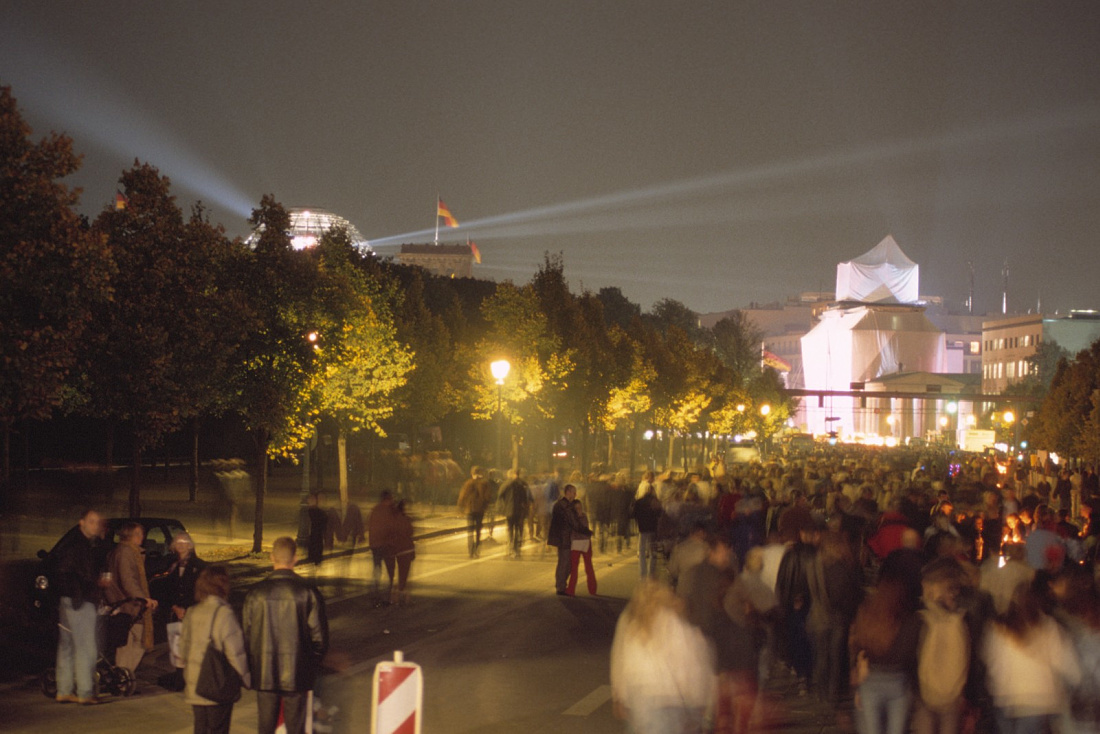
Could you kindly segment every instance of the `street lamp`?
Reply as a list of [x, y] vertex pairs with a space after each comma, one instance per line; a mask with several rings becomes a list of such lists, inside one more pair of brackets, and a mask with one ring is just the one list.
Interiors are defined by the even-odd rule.
[[510, 371], [510, 362], [505, 359], [501, 359], [492, 362], [490, 365], [490, 371], [498, 387], [498, 404], [497, 408], [498, 418], [497, 444], [496, 459], [499, 467], [503, 452], [503, 423], [502, 400], [502, 391], [505, 379]]
[[1006, 410], [1002, 416], [1003, 423], [1006, 425], [1011, 425], [1013, 429], [1013, 441], [1012, 445], [1014, 449], [1018, 442], [1018, 426], [1014, 412], [1011, 410]]

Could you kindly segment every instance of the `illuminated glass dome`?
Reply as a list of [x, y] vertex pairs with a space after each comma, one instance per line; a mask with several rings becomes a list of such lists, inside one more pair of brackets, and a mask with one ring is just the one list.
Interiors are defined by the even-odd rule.
[[[362, 251], [372, 251], [370, 245], [355, 226], [345, 218], [323, 209], [311, 208], [289, 208], [288, 212], [290, 219], [290, 235], [294, 249], [303, 249], [314, 246], [322, 235], [334, 226], [346, 228], [353, 245]], [[260, 229], [250, 235], [246, 241], [250, 247], [256, 244]]]

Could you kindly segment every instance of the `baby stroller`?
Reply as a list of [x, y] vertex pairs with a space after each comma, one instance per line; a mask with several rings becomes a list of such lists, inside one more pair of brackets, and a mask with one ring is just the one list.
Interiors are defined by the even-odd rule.
[[[94, 695], [106, 693], [116, 696], [128, 697], [135, 692], [137, 681], [133, 672], [127, 668], [115, 665], [113, 661], [114, 651], [126, 644], [131, 627], [144, 615], [146, 599], [128, 598], [101, 608], [100, 615], [104, 617], [103, 644], [98, 646], [99, 650], [93, 675]], [[52, 667], [44, 670], [40, 677], [41, 690], [45, 696], [55, 699], [57, 692], [56, 669]], [[134, 616], [119, 611], [120, 607], [130, 602], [138, 602], [140, 611]]]

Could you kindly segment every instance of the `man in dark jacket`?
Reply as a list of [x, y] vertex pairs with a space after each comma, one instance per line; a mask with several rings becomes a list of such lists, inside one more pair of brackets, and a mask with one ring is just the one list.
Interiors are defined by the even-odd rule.
[[529, 487], [523, 477], [521, 469], [516, 469], [509, 472], [510, 480], [500, 489], [499, 502], [502, 512], [506, 517], [509, 536], [510, 554], [517, 559], [520, 559], [523, 540], [523, 527], [530, 511], [531, 501], [531, 495]]
[[274, 543], [272, 553], [274, 572], [248, 594], [242, 613], [244, 634], [252, 677], [252, 685], [257, 694], [260, 734], [275, 734], [280, 701], [283, 706], [287, 734], [304, 734], [307, 714], [307, 692], [312, 690], [319, 674], [322, 659], [328, 648], [328, 631], [324, 599], [317, 589], [293, 571], [298, 547], [292, 538], [280, 537]]
[[547, 544], [557, 548], [558, 555], [555, 573], [555, 586], [557, 595], [567, 595], [567, 585], [571, 569], [571, 548], [573, 531], [578, 527], [577, 517], [572, 507], [572, 503], [576, 498], [576, 487], [570, 483], [564, 487], [561, 498], [554, 504], [548, 534]]
[[97, 607], [101, 597], [100, 586], [107, 583], [109, 579], [99, 577], [104, 568], [102, 555], [98, 548], [103, 530], [103, 520], [95, 510], [87, 510], [82, 514], [78, 524], [65, 535], [54, 553], [53, 560], [56, 564], [56, 578], [59, 597], [59, 639], [56, 661], [57, 702], [99, 703], [94, 694], [94, 672], [97, 656]]

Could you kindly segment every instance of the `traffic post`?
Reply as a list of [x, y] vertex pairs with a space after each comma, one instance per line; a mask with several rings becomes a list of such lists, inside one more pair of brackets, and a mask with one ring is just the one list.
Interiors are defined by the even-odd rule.
[[372, 687], [372, 734], [421, 734], [423, 682], [420, 666], [414, 663], [405, 663], [402, 651], [395, 651], [393, 662], [379, 662], [375, 668]]

